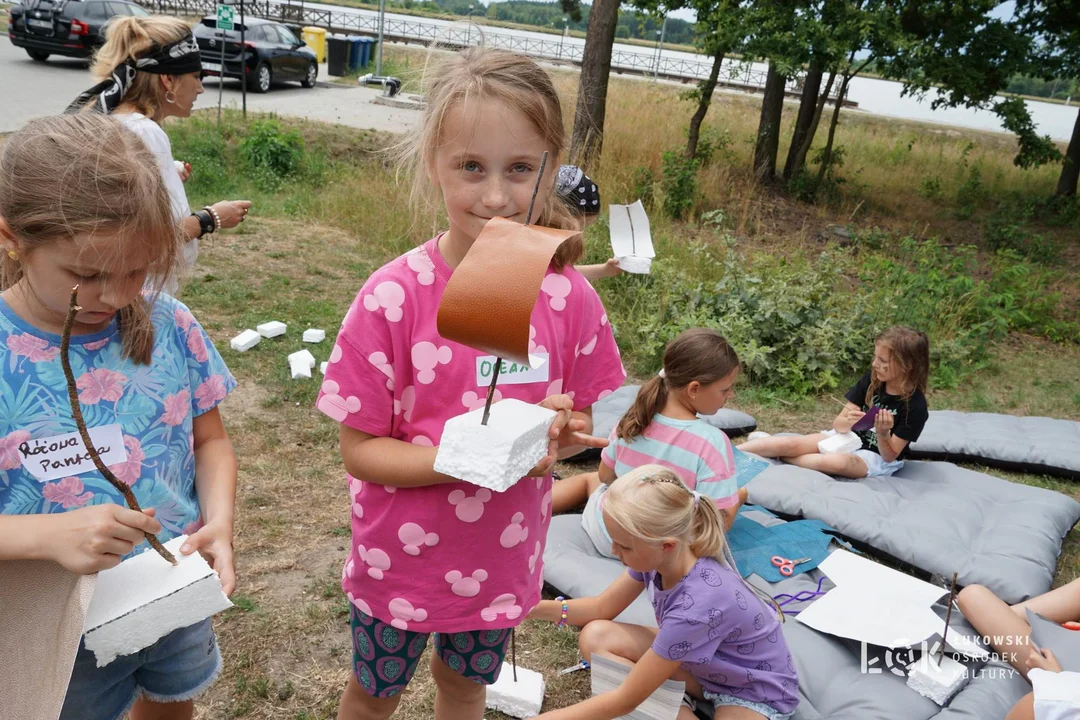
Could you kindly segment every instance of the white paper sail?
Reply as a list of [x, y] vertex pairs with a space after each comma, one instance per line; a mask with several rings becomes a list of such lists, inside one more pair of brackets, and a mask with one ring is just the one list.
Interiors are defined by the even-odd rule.
[[645, 274], [650, 273], [651, 261], [655, 256], [648, 217], [640, 200], [630, 205], [609, 205], [609, 220], [610, 236], [613, 254], [619, 262], [620, 268], [626, 272]]

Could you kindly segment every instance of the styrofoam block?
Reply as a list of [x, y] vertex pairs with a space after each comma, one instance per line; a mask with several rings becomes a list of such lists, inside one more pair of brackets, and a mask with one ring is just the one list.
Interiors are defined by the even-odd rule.
[[250, 349], [256, 345], [261, 341], [262, 337], [256, 330], [246, 329], [230, 341], [231, 348], [239, 352], [244, 352]]
[[320, 373], [325, 376], [327, 368], [328, 368], [329, 362], [322, 362], [320, 365]]
[[927, 652], [908, 668], [907, 685], [929, 699], [942, 706], [967, 683], [970, 678], [966, 666], [945, 655], [939, 664], [934, 653]]
[[289, 364], [292, 379], [312, 378], [312, 367], [303, 357], [294, 358], [290, 356]]
[[174, 165], [178, 173], [183, 173], [187, 169], [183, 161], [174, 160]]
[[310, 328], [305, 330], [302, 337], [304, 343], [319, 343], [323, 341], [326, 335], [325, 331], [321, 329]]
[[855, 433], [851, 432], [839, 433], [830, 436], [820, 441], [818, 445], [819, 452], [823, 454], [832, 454], [851, 453], [862, 448], [862, 441]]
[[545, 681], [541, 673], [517, 666], [517, 682], [514, 681], [514, 671], [509, 663], [503, 662], [498, 681], [487, 687], [487, 707], [515, 718], [533, 718], [540, 714], [546, 689]]
[[306, 349], [302, 349], [302, 350], [289, 354], [288, 359], [291, 365], [295, 361], [301, 360], [307, 363], [309, 369], [314, 369], [317, 361], [315, 357]]
[[507, 399], [492, 405], [487, 426], [481, 424], [483, 407], [448, 420], [445, 424], [434, 466], [435, 471], [498, 492], [504, 491], [515, 484], [530, 469], [546, 456], [548, 445], [548, 431], [556, 413], [552, 410], [513, 399]]
[[635, 256], [618, 257], [618, 266], [625, 272], [639, 274], [649, 274], [651, 270], [651, 266], [652, 258]]
[[84, 623], [84, 640], [87, 648], [95, 653], [97, 667], [103, 667], [118, 657], [141, 651], [174, 630], [192, 625], [233, 606], [224, 594], [217, 574], [197, 552], [186, 556], [180, 554], [179, 550], [187, 535], [177, 537], [164, 545], [178, 559], [178, 566], [173, 566], [151, 549], [98, 574], [97, 582]]
[[266, 323], [260, 324], [257, 327], [259, 334], [266, 338], [270, 338], [282, 335], [286, 333], [287, 328], [287, 324], [277, 321], [271, 321]]

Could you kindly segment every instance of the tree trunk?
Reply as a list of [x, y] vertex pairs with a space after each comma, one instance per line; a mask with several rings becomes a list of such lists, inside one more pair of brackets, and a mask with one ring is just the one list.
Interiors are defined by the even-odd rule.
[[806, 159], [819, 126], [822, 114], [837, 75], [834, 70], [829, 76], [824, 90], [820, 93], [811, 125], [796, 156], [792, 177], [805, 167]]
[[585, 168], [591, 167], [599, 157], [601, 150], [611, 58], [618, 17], [619, 0], [596, 0], [590, 11], [580, 77], [579, 88], [571, 144], [571, 162]]
[[755, 176], [760, 184], [774, 180], [778, 149], [779, 132], [785, 92], [786, 79], [776, 69], [774, 64], [770, 63], [763, 99], [755, 148], [754, 163]]
[[1080, 112], [1078, 112], [1077, 119], [1074, 125], [1072, 136], [1066, 152], [1064, 163], [1055, 194], [1060, 197], [1075, 196], [1078, 190], [1078, 179], [1080, 179]]
[[789, 180], [802, 168], [798, 163], [799, 153], [808, 135], [812, 140], [811, 130], [818, 102], [823, 72], [821, 61], [815, 58], [811, 62], [805, 78], [799, 109], [783, 173], [784, 180]]
[[822, 156], [822, 160], [818, 172], [816, 186], [819, 188], [824, 181], [825, 176], [830, 164], [835, 135], [836, 128], [838, 124], [839, 116], [848, 87], [852, 75], [844, 74], [834, 109], [831, 120], [826, 144]]
[[686, 154], [688, 158], [693, 159], [696, 155], [701, 126], [705, 118], [711, 102], [725, 54], [724, 48], [720, 48], [715, 52], [713, 65], [709, 76], [700, 87], [700, 95], [698, 107], [691, 119], [689, 127]]

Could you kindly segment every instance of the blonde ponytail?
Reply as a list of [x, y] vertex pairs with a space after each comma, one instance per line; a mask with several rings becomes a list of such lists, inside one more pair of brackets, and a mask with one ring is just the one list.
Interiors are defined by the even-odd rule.
[[[181, 40], [191, 32], [190, 25], [176, 17], [153, 16], [149, 17], [117, 17], [106, 26], [106, 42], [95, 55], [90, 70], [95, 80], [99, 82], [108, 79], [117, 68], [130, 60], [134, 60], [148, 53], [155, 45], [162, 46]], [[161, 81], [151, 73], [137, 71], [121, 102], [148, 117], [153, 117], [163, 101], [163, 93]]]
[[725, 538], [721, 514], [711, 499], [690, 490], [675, 473], [660, 465], [648, 464], [634, 469], [615, 480], [604, 495], [604, 511], [611, 519], [632, 536], [647, 543], [659, 543], [670, 538], [685, 543], [696, 558], [712, 558], [735, 572], [749, 590], [775, 611], [780, 621], [784, 621], [784, 614], [773, 598], [746, 581], [739, 573]]

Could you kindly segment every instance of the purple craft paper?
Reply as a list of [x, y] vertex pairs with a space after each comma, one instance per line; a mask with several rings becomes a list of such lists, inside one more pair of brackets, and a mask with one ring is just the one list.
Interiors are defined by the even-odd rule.
[[852, 431], [866, 431], [872, 429], [875, 423], [875, 419], [881, 408], [876, 407], [872, 407], [865, 413], [863, 417], [852, 426]]

